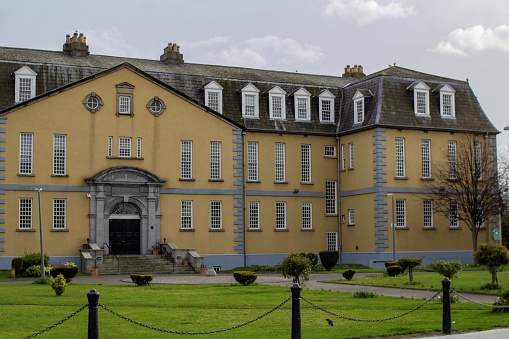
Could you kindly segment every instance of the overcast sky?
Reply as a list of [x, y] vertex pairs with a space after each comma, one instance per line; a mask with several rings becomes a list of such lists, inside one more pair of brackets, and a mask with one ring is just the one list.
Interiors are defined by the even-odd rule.
[[91, 53], [158, 60], [168, 42], [178, 42], [186, 62], [258, 68], [317, 74], [341, 75], [346, 65], [361, 64], [368, 75], [394, 64], [422, 72], [463, 80], [468, 79], [485, 112], [499, 131], [499, 150], [507, 151], [509, 144], [509, 131], [503, 131], [504, 126], [509, 126], [509, 116], [506, 105], [509, 86], [509, 1], [501, 0], [220, 0], [209, 1], [177, 0], [122, 0], [52, 1], [27, 0], [23, 1], [0, 1], [0, 46], [62, 51], [65, 35], [77, 31], [85, 33]]

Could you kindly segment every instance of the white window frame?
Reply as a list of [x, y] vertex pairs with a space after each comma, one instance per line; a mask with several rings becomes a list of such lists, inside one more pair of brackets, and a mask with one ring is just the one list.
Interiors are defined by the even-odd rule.
[[119, 153], [118, 153], [120, 158], [131, 158], [132, 142], [132, 141], [131, 137], [119, 137]]
[[360, 92], [362, 91], [357, 90], [353, 97], [354, 107], [354, 124], [362, 124], [365, 118], [365, 96]]
[[301, 182], [304, 183], [310, 183], [312, 182], [311, 161], [311, 144], [301, 144]]
[[459, 228], [459, 210], [458, 201], [456, 200], [450, 200], [449, 203], [450, 204], [449, 209], [449, 228]]
[[258, 201], [250, 201], [249, 204], [249, 229], [253, 230], [257, 230], [260, 229], [260, 202]]
[[[440, 113], [443, 118], [455, 118], [455, 92], [454, 88], [447, 84], [440, 87]], [[446, 101], [450, 98], [449, 102]]]
[[222, 201], [211, 201], [210, 204], [210, 229], [213, 230], [218, 230], [222, 229]]
[[286, 182], [286, 154], [285, 143], [281, 143], [277, 142], [275, 144], [275, 182], [282, 183], [282, 182]]
[[312, 212], [312, 203], [310, 202], [302, 202], [302, 229], [305, 230], [309, 230], [313, 229]]
[[109, 157], [113, 157], [113, 136], [109, 136], [108, 139], [108, 145], [107, 156]]
[[181, 229], [193, 229], [193, 201], [191, 200], [182, 200], [181, 203]]
[[355, 225], [355, 218], [354, 209], [348, 209], [348, 225]]
[[53, 201], [53, 229], [56, 230], [63, 230], [67, 229], [66, 222], [66, 199], [60, 198], [54, 198]]
[[311, 95], [305, 88], [301, 88], [294, 93], [295, 116], [295, 121], [310, 121], [310, 99]]
[[[29, 67], [25, 66], [14, 72], [15, 82], [15, 104], [35, 97], [36, 93], [36, 78], [38, 74]], [[22, 89], [23, 84], [28, 81], [30, 85]], [[28, 93], [28, 95], [25, 94]]]
[[343, 144], [341, 146], [341, 170], [346, 170], [346, 146], [347, 145]]
[[276, 225], [276, 229], [280, 230], [282, 229], [286, 229], [286, 202], [276, 202], [275, 205], [275, 209], [276, 221], [275, 219]]
[[20, 146], [19, 153], [20, 157], [19, 164], [19, 174], [24, 175], [33, 175], [33, 155], [34, 133], [20, 133]]
[[136, 157], [139, 159], [143, 158], [142, 157], [142, 139], [143, 138], [139, 137], [137, 139], [137, 153]]
[[259, 181], [258, 166], [258, 142], [248, 142], [247, 145], [248, 150], [247, 154], [248, 158], [248, 176], [247, 181], [254, 182], [255, 182]]
[[354, 169], [354, 146], [353, 142], [348, 144], [349, 148], [349, 169]]
[[181, 140], [181, 165], [180, 178], [184, 180], [191, 180], [192, 178], [192, 141], [188, 140]]
[[222, 176], [221, 169], [221, 142], [215, 141], [211, 141], [210, 144], [210, 180], [220, 180], [222, 179], [221, 174]]
[[457, 178], [457, 142], [455, 141], [448, 141], [448, 154], [449, 174], [449, 179], [452, 180], [456, 180]]
[[332, 145], [325, 145], [324, 148], [324, 157], [327, 158], [336, 158], [336, 146]]
[[327, 244], [326, 242], [326, 247], [328, 251], [336, 251], [338, 250], [337, 233], [338, 232], [327, 232], [326, 236], [327, 238], [326, 237]]
[[53, 175], [57, 176], [60, 175], [66, 175], [66, 135], [59, 134], [55, 134], [53, 140]]
[[130, 115], [132, 112], [132, 96], [130, 95], [126, 95], [122, 94], [118, 96], [119, 103], [118, 107], [118, 111], [120, 115]]
[[399, 138], [395, 138], [395, 161], [396, 177], [399, 178], [405, 178], [406, 176], [405, 152], [405, 138], [401, 138], [397, 137]]
[[404, 199], [396, 199], [395, 205], [396, 213], [396, 228], [405, 228], [407, 227], [406, 218], [406, 200]]
[[422, 139], [424, 140], [421, 140], [421, 177], [425, 179], [431, 179], [432, 177], [431, 154], [431, 140], [426, 139]]
[[324, 90], [319, 96], [319, 118], [321, 123], [334, 123], [335, 119], [334, 105], [335, 97], [329, 90]]
[[27, 230], [32, 229], [33, 227], [33, 199], [31, 198], [20, 198], [19, 201], [19, 212], [18, 225], [18, 229]]
[[[259, 90], [253, 84], [249, 84], [241, 89], [242, 97], [242, 114], [243, 118], [259, 118]], [[254, 102], [253, 101], [252, 106], [249, 100], [252, 98]], [[247, 107], [251, 107], [252, 107], [252, 112], [250, 108], [248, 111]]]
[[211, 81], [211, 82], [207, 84], [204, 88], [205, 92], [205, 105], [210, 108], [221, 114], [222, 114], [222, 97], [223, 87], [215, 81]]
[[[269, 92], [269, 111], [270, 119], [279, 120], [286, 120], [286, 92], [278, 86], [274, 86]], [[274, 105], [277, 103], [274, 101], [279, 101], [279, 105]], [[277, 112], [276, 108], [280, 109], [280, 112]]]
[[426, 228], [433, 228], [433, 201], [430, 199], [424, 199], [423, 202], [423, 227]]
[[326, 191], [325, 201], [326, 215], [337, 215], [337, 181], [327, 180], [325, 185]]
[[[414, 94], [414, 113], [419, 116], [430, 116], [430, 108], [429, 99], [430, 87], [423, 82], [421, 80], [410, 85], [407, 89], [413, 90]], [[424, 105], [424, 109], [422, 109], [422, 105]]]

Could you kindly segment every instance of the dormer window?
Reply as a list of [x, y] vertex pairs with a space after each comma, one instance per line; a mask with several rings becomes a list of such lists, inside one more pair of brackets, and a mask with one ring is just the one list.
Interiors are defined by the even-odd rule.
[[420, 80], [419, 82], [415, 82], [408, 87], [407, 90], [414, 90], [414, 111], [416, 115], [429, 115], [429, 95], [430, 87]]
[[311, 94], [305, 89], [301, 88], [294, 93], [295, 103], [295, 117], [296, 121], [310, 121], [310, 98]]
[[320, 122], [325, 123], [334, 123], [334, 101], [335, 97], [329, 90], [324, 90], [319, 96], [319, 116]]
[[241, 89], [242, 95], [242, 114], [244, 118], [259, 118], [259, 91], [253, 84], [249, 84]]
[[205, 91], [205, 105], [215, 111], [222, 114], [222, 93], [223, 87], [216, 82], [212, 81], [204, 87]]
[[433, 92], [440, 91], [440, 113], [442, 117], [446, 117], [455, 118], [455, 91], [450, 85], [444, 84], [446, 85], [441, 85], [436, 88]]
[[362, 124], [365, 118], [365, 98], [368, 97], [372, 97], [372, 95], [370, 91], [362, 90], [357, 90], [354, 95], [353, 97], [354, 105], [354, 124]]
[[269, 94], [269, 105], [270, 119], [277, 119], [286, 120], [286, 105], [285, 98], [286, 92], [279, 87], [280, 86], [276, 86], [268, 92]]
[[36, 96], [36, 80], [37, 74], [32, 69], [27, 66], [25, 66], [14, 72], [15, 78], [15, 103], [23, 102]]

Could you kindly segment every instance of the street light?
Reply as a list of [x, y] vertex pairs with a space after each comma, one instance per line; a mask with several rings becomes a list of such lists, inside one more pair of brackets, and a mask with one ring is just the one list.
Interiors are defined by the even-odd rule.
[[396, 239], [394, 217], [394, 207], [395, 209], [394, 200], [394, 194], [390, 193], [387, 193], [387, 196], [391, 196], [392, 200], [392, 227], [393, 245], [393, 261], [396, 261]]

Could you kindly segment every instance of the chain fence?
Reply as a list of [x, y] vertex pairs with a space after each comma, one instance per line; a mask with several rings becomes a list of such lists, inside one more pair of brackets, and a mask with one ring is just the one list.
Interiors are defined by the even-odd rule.
[[122, 319], [130, 322], [137, 325], [156, 331], [174, 334], [187, 335], [198, 335], [213, 334], [225, 332], [236, 329], [241, 327], [252, 323], [259, 320], [277, 310], [287, 303], [292, 297], [288, 297], [288, 298], [278, 305], [272, 309], [250, 320], [243, 323], [226, 328], [217, 330], [194, 332], [177, 331], [159, 328], [154, 326], [148, 325], [142, 323], [129, 318], [118, 313], [99, 303], [99, 307], [100, 307], [111, 313], [116, 316]]
[[467, 301], [486, 307], [493, 309], [507, 309], [509, 312], [509, 305], [503, 305], [489, 304], [480, 302], [473, 300], [472, 299], [453, 290], [451, 290], [451, 295], [455, 295], [459, 298], [461, 298]]
[[36, 337], [36, 336], [44, 333], [62, 324], [82, 311], [86, 308], [88, 308], [89, 304], [87, 303], [74, 312], [69, 315], [58, 322], [39, 331], [23, 338], [24, 339]]

